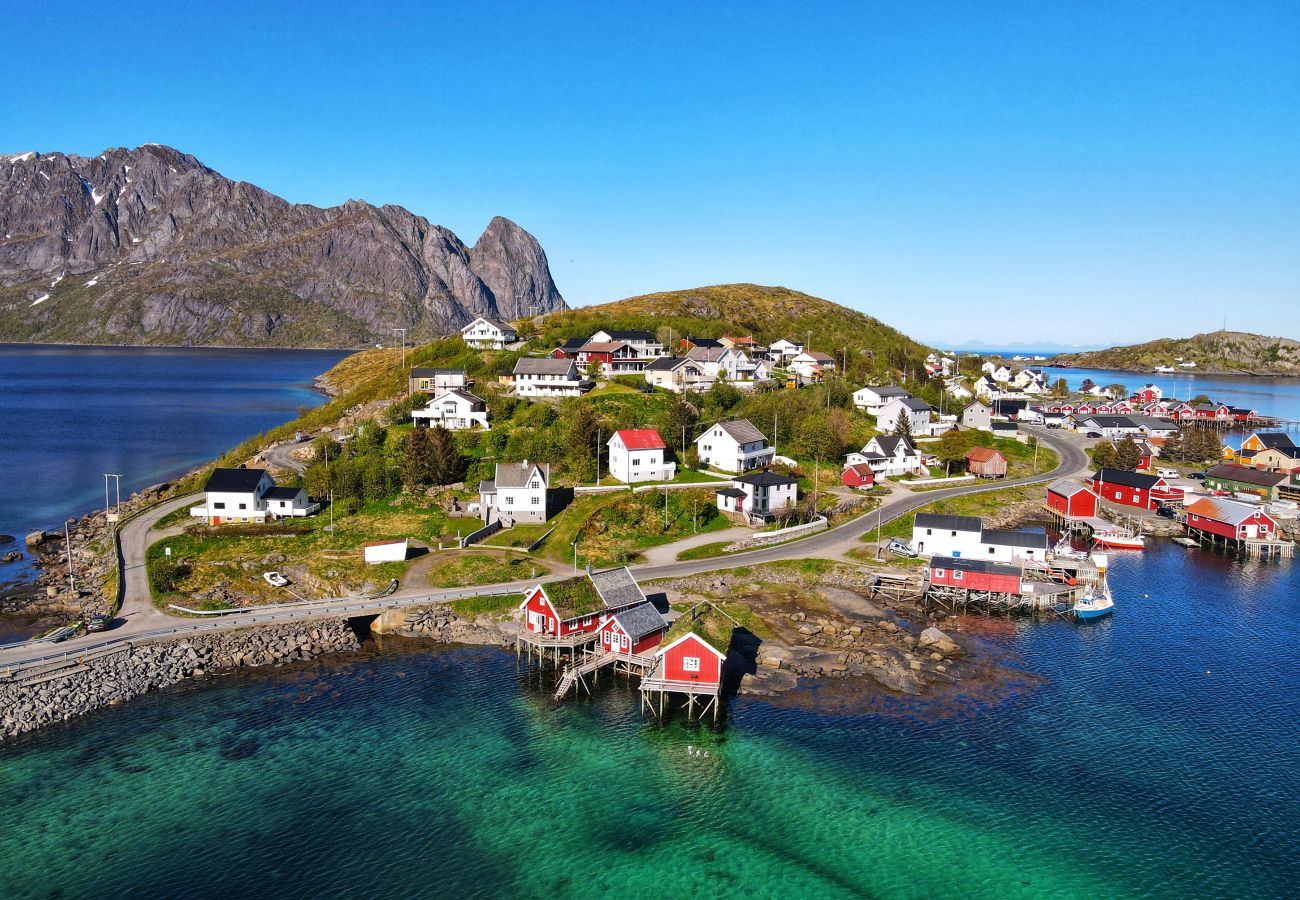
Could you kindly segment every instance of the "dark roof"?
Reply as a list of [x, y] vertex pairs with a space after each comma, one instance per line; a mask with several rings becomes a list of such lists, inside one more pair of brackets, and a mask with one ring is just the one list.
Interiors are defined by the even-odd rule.
[[967, 531], [978, 532], [982, 530], [982, 521], [980, 517], [923, 513], [917, 513], [914, 519], [914, 527], [944, 530]]
[[762, 471], [736, 477], [732, 481], [752, 485], [757, 487], [766, 486], [776, 486], [792, 484], [797, 484], [798, 479], [768, 471]]
[[495, 467], [495, 478], [493, 482], [494, 487], [519, 488], [526, 486], [535, 469], [540, 469], [544, 487], [549, 486], [549, 463], [532, 463], [525, 461], [520, 463], [497, 463]]
[[765, 442], [765, 436], [750, 422], [746, 419], [740, 419], [717, 423], [722, 430], [740, 444], [755, 442]]
[[215, 468], [204, 487], [204, 492], [245, 493], [250, 493], [256, 490], [266, 472], [262, 469], [252, 468]]
[[421, 377], [435, 377], [439, 375], [457, 375], [466, 376], [466, 370], [455, 368], [421, 367], [415, 367], [411, 369], [410, 375], [412, 378]]
[[1001, 399], [997, 399], [990, 402], [992, 412], [996, 415], [1000, 415], [1009, 417], [1017, 414], [1028, 406], [1028, 401]]
[[576, 351], [583, 347], [589, 340], [583, 337], [571, 338], [564, 342], [558, 349], [566, 351]]
[[1155, 487], [1162, 480], [1158, 477], [1151, 475], [1108, 468], [1103, 468], [1093, 475], [1093, 481], [1149, 490]]
[[941, 568], [989, 574], [1013, 575], [1019, 577], [1023, 576], [1023, 570], [1017, 565], [982, 559], [943, 557], [935, 556], [930, 561], [930, 569]]
[[1293, 448], [1296, 446], [1290, 436], [1283, 432], [1253, 432], [1253, 436], [1262, 444], [1265, 449], [1274, 449]]
[[725, 349], [718, 339], [687, 337], [684, 342], [692, 344], [694, 347], [703, 348], [714, 348]]
[[556, 374], [561, 375], [566, 374], [575, 367], [573, 361], [568, 359], [547, 358], [522, 358], [517, 361], [513, 370], [515, 374]]
[[868, 385], [861, 389], [873, 391], [880, 398], [908, 397], [912, 395], [907, 390], [901, 387], [890, 385], [874, 386]]
[[588, 577], [606, 605], [612, 607], [623, 606], [640, 601], [646, 601], [646, 596], [626, 566], [592, 573]]
[[480, 320], [495, 327], [502, 332], [512, 332], [516, 330], [508, 323], [500, 319], [487, 316], [479, 316], [462, 328], [462, 332], [467, 329], [476, 322]]
[[305, 489], [298, 487], [278, 486], [268, 490], [264, 496], [268, 499], [281, 500], [292, 500], [297, 498]]
[[663, 617], [652, 603], [646, 602], [614, 614], [614, 619], [622, 630], [634, 641], [638, 640], [646, 635], [663, 630], [667, 624]]
[[882, 453], [887, 457], [891, 457], [897, 454], [900, 441], [905, 444], [905, 449], [911, 453], [915, 453], [916, 449], [915, 445], [908, 437], [899, 435], [878, 435], [873, 438]]
[[890, 405], [896, 402], [901, 404], [906, 408], [912, 411], [919, 412], [929, 411], [933, 408], [924, 401], [909, 395], [910, 396], [897, 397], [890, 401]]
[[1047, 535], [1042, 529], [1015, 529], [1011, 530], [993, 529], [986, 529], [981, 532], [981, 543], [998, 545], [1039, 549], [1045, 550], [1047, 546]]
[[671, 371], [687, 363], [695, 364], [695, 362], [686, 357], [661, 357], [652, 361], [645, 366], [645, 371]]
[[746, 496], [746, 493], [741, 489], [728, 487], [719, 489], [716, 491], [716, 495], [734, 498], [742, 498]]
[[1206, 479], [1227, 480], [1264, 487], [1275, 487], [1287, 478], [1286, 473], [1277, 473], [1231, 464], [1220, 464], [1206, 472]]
[[657, 339], [653, 333], [647, 331], [635, 330], [620, 330], [598, 329], [611, 336], [612, 340], [623, 341], [635, 341], [642, 342], [657, 343]]

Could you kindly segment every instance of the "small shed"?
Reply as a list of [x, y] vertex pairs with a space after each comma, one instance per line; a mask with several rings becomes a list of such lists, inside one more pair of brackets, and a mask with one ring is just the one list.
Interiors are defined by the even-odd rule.
[[847, 466], [842, 475], [842, 482], [846, 487], [866, 489], [873, 487], [875, 482], [875, 473], [869, 463], [859, 463]]
[[966, 461], [967, 469], [970, 474], [985, 478], [1004, 478], [1007, 474], [1008, 466], [1006, 458], [998, 451], [994, 449], [981, 447], [973, 447], [966, 455]]
[[366, 543], [363, 548], [364, 559], [367, 564], [376, 564], [388, 562], [398, 562], [403, 561], [407, 558], [409, 541], [405, 539]]
[[1098, 515], [1099, 497], [1076, 479], [1064, 478], [1051, 483], [1047, 489], [1047, 504], [1050, 509], [1067, 519], [1076, 519], [1094, 517]]

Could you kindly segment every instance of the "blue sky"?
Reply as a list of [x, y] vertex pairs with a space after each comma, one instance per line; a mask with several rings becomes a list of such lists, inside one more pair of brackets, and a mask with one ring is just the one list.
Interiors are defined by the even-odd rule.
[[1300, 9], [1294, 2], [1172, 3], [617, 4], [533, 2], [387, 5], [310, 3], [192, 5], [9, 4], [4, 17], [6, 88], [0, 103], [0, 152], [35, 150], [95, 154], [109, 146], [164, 142], [194, 154], [229, 177], [252, 181], [293, 201], [332, 206], [349, 198], [404, 205], [472, 241], [495, 213], [508, 216], [540, 237], [562, 293], [579, 305], [642, 293], [735, 281], [781, 284], [860, 308], [922, 339], [1111, 343], [1229, 327], [1300, 337]]

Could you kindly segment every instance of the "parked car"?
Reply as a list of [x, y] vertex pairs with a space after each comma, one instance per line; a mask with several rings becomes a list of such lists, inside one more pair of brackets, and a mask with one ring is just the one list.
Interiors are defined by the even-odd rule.
[[903, 541], [896, 539], [891, 539], [886, 545], [886, 551], [893, 554], [910, 558], [914, 558], [918, 556], [918, 552]]
[[1206, 473], [1202, 471], [1196, 471], [1188, 474], [1187, 477], [1193, 480], [1202, 481], [1206, 477]]
[[86, 622], [85, 628], [88, 633], [103, 632], [109, 629], [113, 621], [110, 616], [101, 614], [89, 616]]
[[1159, 468], [1156, 473], [1159, 477], [1168, 479], [1181, 477], [1180, 473], [1178, 470], [1170, 468]]
[[1092, 438], [1102, 438], [1102, 433], [1095, 431], [1089, 431], [1085, 433], [1085, 437]]
[[269, 584], [275, 587], [285, 587], [290, 583], [287, 578], [277, 571], [269, 571], [264, 573], [263, 577]]
[[1162, 517], [1172, 519], [1176, 519], [1176, 513], [1174, 509], [1167, 505], [1161, 505], [1156, 508], [1156, 515]]

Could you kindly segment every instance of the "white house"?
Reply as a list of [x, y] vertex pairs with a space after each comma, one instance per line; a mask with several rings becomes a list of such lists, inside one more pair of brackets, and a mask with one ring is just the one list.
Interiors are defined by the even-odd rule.
[[751, 523], [761, 523], [769, 520], [782, 510], [795, 507], [797, 499], [797, 479], [768, 471], [762, 471], [739, 476], [732, 479], [730, 487], [717, 490], [716, 495], [717, 508], [730, 517], [742, 519]]
[[573, 359], [542, 358], [522, 358], [517, 361], [513, 370], [516, 395], [523, 397], [553, 397], [582, 396], [584, 384]]
[[616, 432], [607, 443], [609, 458], [609, 473], [615, 478], [624, 483], [648, 481], [669, 481], [675, 476], [675, 463], [665, 461], [666, 445], [655, 429], [624, 429]]
[[1009, 383], [1013, 377], [1013, 373], [1011, 369], [1005, 365], [998, 365], [991, 374], [993, 381], [999, 383]]
[[1107, 415], [1095, 415], [1077, 419], [1076, 430], [1086, 432], [1098, 432], [1105, 438], [1112, 439], [1121, 438], [1127, 435], [1137, 435], [1141, 433], [1139, 426], [1127, 416]]
[[516, 330], [509, 324], [501, 320], [485, 317], [478, 317], [461, 330], [462, 337], [466, 344], [477, 349], [501, 349], [519, 339]]
[[991, 423], [991, 408], [979, 401], [973, 401], [963, 408], [960, 415], [960, 422], [963, 427], [980, 430], [989, 430]]
[[971, 399], [974, 396], [970, 390], [964, 386], [960, 378], [954, 378], [945, 383], [945, 390], [950, 398], [957, 400]]
[[253, 468], [221, 468], [214, 469], [204, 487], [205, 497], [204, 503], [190, 509], [190, 516], [204, 518], [209, 525], [236, 523], [258, 523], [266, 521], [267, 517], [298, 517], [310, 515], [319, 509], [319, 504], [310, 503], [304, 489], [288, 487], [279, 488], [266, 470]]
[[887, 385], [883, 386], [866, 386], [855, 391], [852, 396], [854, 405], [872, 415], [878, 415], [882, 407], [894, 399], [910, 397], [910, 393], [901, 387]]
[[724, 472], [740, 473], [770, 465], [776, 452], [767, 445], [765, 436], [746, 419], [716, 423], [698, 437], [695, 442], [700, 459], [703, 464]]
[[836, 367], [834, 358], [828, 354], [815, 351], [803, 351], [791, 358], [787, 364], [787, 369], [800, 376], [803, 380], [811, 381], [819, 379], [828, 371], [833, 371]]
[[894, 398], [882, 407], [877, 415], [877, 426], [880, 431], [893, 432], [898, 428], [900, 421], [907, 421], [909, 433], [920, 433], [927, 430], [932, 417], [932, 408], [926, 403], [914, 397]]
[[884, 477], [911, 474], [924, 470], [921, 453], [910, 439], [904, 436], [886, 435], [877, 435], [869, 440], [860, 452], [847, 454], [846, 465], [868, 464], [878, 476]]
[[643, 374], [647, 382], [653, 386], [677, 393], [703, 392], [713, 384], [715, 377], [708, 374], [704, 365], [686, 357], [661, 357], [646, 365]]
[[464, 369], [424, 367], [415, 367], [410, 370], [408, 389], [411, 394], [419, 392], [435, 394], [457, 388], [468, 388], [472, 383]]
[[664, 355], [664, 346], [653, 333], [647, 331], [633, 330], [618, 330], [602, 329], [590, 335], [589, 342], [619, 342], [628, 344], [635, 348], [639, 355], [646, 359], [654, 358]]
[[919, 554], [927, 556], [942, 556], [960, 558], [981, 558], [980, 552], [982, 521], [979, 517], [917, 513], [914, 517], [911, 546]]
[[541, 523], [546, 521], [550, 513], [549, 464], [533, 463], [525, 460], [520, 463], [496, 463], [494, 480], [480, 482], [480, 517], [486, 524], [499, 519], [506, 527], [518, 523]]
[[1045, 562], [1048, 550], [1048, 539], [1043, 529], [982, 529], [980, 536], [979, 558], [1000, 562]]
[[450, 389], [436, 395], [425, 408], [412, 411], [413, 424], [417, 427], [435, 427], [440, 426], [449, 430], [489, 429], [488, 411], [484, 400], [463, 389]]
[[798, 343], [785, 339], [780, 339], [770, 344], [768, 349], [771, 358], [786, 359], [796, 356], [803, 351], [804, 347], [802, 343]]

